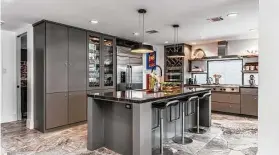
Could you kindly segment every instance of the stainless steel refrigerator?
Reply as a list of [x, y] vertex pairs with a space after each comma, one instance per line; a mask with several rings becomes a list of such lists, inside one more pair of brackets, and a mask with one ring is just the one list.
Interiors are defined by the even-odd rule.
[[143, 75], [142, 54], [137, 54], [131, 53], [131, 49], [126, 47], [121, 46], [117, 46], [117, 90], [122, 91], [127, 90], [142, 89], [143, 85]]

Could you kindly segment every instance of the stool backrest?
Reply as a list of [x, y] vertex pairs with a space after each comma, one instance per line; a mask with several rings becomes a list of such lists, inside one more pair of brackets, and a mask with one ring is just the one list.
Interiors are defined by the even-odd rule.
[[166, 107], [170, 106], [170, 105], [179, 103], [179, 100], [175, 100], [167, 102]]
[[211, 96], [211, 93], [206, 93], [199, 99], [203, 99], [207, 97]]
[[197, 96], [193, 96], [191, 97], [186, 101], [189, 102], [190, 102], [194, 100], [198, 100], [200, 98]]

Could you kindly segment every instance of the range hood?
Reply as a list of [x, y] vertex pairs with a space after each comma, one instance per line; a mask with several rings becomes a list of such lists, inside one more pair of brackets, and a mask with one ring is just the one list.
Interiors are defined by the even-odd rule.
[[237, 55], [228, 55], [228, 41], [221, 41], [219, 42], [218, 43], [218, 50], [217, 52], [218, 56], [213, 56], [203, 58], [205, 59], [241, 59], [241, 57]]

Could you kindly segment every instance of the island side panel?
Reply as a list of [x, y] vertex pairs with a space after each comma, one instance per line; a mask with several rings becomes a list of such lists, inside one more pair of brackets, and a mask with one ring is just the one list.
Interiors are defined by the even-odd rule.
[[87, 149], [92, 151], [99, 148], [104, 146], [104, 113], [102, 105], [102, 101], [98, 100], [95, 100], [90, 97], [88, 97], [88, 108], [87, 112], [88, 116], [87, 120], [88, 126], [87, 145]]
[[140, 104], [133, 104], [133, 108], [132, 106], [133, 112], [133, 155], [151, 155], [152, 153], [152, 112], [151, 103], [144, 103]]
[[[210, 127], [211, 125], [211, 96], [202, 100], [200, 100], [200, 122], [199, 120], [200, 125], [206, 127]], [[210, 93], [212, 92], [210, 91], [209, 91]]]
[[132, 105], [130, 104], [121, 103], [105, 101], [104, 102], [103, 106], [104, 110], [105, 126], [104, 133], [105, 131], [104, 137], [105, 147], [123, 155], [131, 155], [132, 153], [132, 127], [133, 129], [132, 122]]

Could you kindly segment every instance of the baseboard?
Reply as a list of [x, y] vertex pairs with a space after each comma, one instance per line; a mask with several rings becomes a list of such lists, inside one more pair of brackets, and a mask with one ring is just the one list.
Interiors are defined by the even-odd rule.
[[26, 127], [29, 129], [34, 129], [34, 121], [33, 121], [29, 119], [27, 119], [26, 122]]
[[1, 123], [5, 123], [10, 122], [17, 121], [17, 114], [10, 114], [12, 115], [7, 115], [1, 116]]

